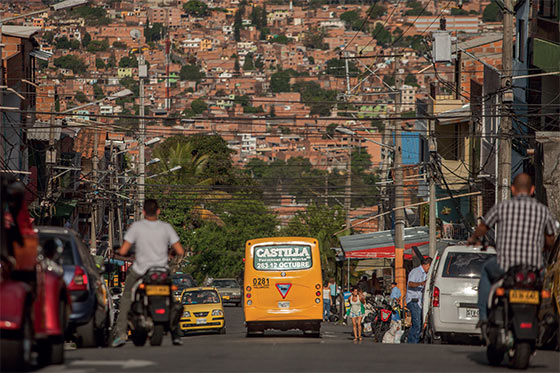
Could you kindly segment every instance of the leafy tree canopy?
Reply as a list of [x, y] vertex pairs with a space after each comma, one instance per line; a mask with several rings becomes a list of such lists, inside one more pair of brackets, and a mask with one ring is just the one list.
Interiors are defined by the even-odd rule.
[[487, 5], [483, 12], [482, 16], [482, 20], [485, 22], [497, 22], [502, 21], [503, 17], [503, 14], [500, 8], [495, 1], [493, 1]]
[[63, 68], [72, 70], [75, 74], [78, 73], [84, 73], [86, 70], [86, 66], [83, 60], [73, 55], [66, 55], [56, 58], [55, 58], [53, 62], [55, 66], [59, 68]]
[[199, 66], [191, 64], [187, 64], [182, 66], [180, 71], [179, 76], [182, 81], [199, 81], [205, 77], [205, 73], [201, 71]]
[[189, 1], [183, 5], [183, 7], [186, 13], [191, 16], [200, 17], [204, 17], [209, 15], [210, 13], [208, 6], [205, 2], [197, 0], [191, 0]]
[[[331, 59], [326, 62], [325, 73], [331, 75], [340, 77], [344, 77], [346, 73], [345, 66], [345, 60], [334, 58], [336, 59]], [[354, 61], [348, 61], [349, 75], [353, 77], [359, 75], [360, 71], [357, 67]]]

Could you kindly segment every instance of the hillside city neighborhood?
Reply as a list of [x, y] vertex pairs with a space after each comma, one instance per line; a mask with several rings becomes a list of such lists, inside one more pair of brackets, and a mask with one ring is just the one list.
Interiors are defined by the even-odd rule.
[[[313, 237], [318, 245], [323, 276], [316, 290], [333, 278], [329, 302], [340, 321], [323, 323], [322, 340], [342, 338], [342, 311], [353, 284], [368, 280], [368, 293], [388, 295], [396, 286], [403, 309], [411, 271], [433, 258], [433, 285], [418, 285], [438, 301], [424, 310], [424, 321], [433, 318], [432, 307], [439, 307], [443, 259], [455, 254], [449, 246], [467, 244], [496, 204], [510, 199], [510, 185], [528, 174], [534, 185], [534, 198], [548, 207], [557, 234], [560, 211], [560, 6], [559, 0], [85, 0], [0, 0], [0, 50], [2, 59], [0, 89], [0, 176], [20, 181], [23, 208], [38, 231], [40, 247], [60, 226], [95, 260], [98, 285], [108, 290], [124, 288], [133, 260], [122, 253], [134, 222], [147, 215], [145, 201], [157, 199], [161, 221], [169, 223], [185, 253], [171, 259], [171, 272], [188, 275], [192, 285], [212, 285], [212, 280], [225, 278], [239, 281], [243, 306], [253, 284], [244, 283], [246, 247], [251, 239], [269, 237]], [[82, 363], [68, 362], [65, 369], [82, 368], [121, 370], [131, 368], [177, 370], [167, 359], [125, 353], [122, 362], [95, 365], [100, 357], [83, 349]], [[553, 286], [552, 324], [558, 326], [560, 272], [557, 240], [549, 273]], [[368, 360], [360, 358], [354, 367], [287, 364], [271, 370], [371, 370]], [[420, 369], [411, 361], [396, 370], [451, 370], [452, 358], [437, 366], [435, 349], [423, 355], [432, 361]], [[484, 352], [481, 364], [473, 346], [464, 346], [465, 372], [487, 369]], [[532, 360], [543, 371], [558, 371], [558, 352]], [[422, 333], [425, 342], [441, 343], [433, 322], [425, 321]], [[78, 340], [63, 333], [67, 356], [73, 353], [69, 341], [81, 348], [79, 323], [73, 317]], [[234, 319], [241, 334], [243, 312], [228, 308], [224, 317]], [[249, 368], [236, 359], [231, 370], [267, 370], [262, 364]], [[470, 321], [477, 298], [461, 302]], [[193, 370], [225, 370], [212, 365], [193, 365]], [[2, 210], [7, 212], [11, 194], [2, 194]], [[115, 334], [116, 316], [103, 327]], [[410, 355], [420, 360], [424, 353], [407, 346]], [[289, 290], [277, 286], [283, 300]], [[341, 306], [338, 294], [349, 291]], [[459, 257], [471, 249], [456, 249]], [[333, 343], [331, 357], [339, 356]], [[387, 350], [386, 359], [398, 352]]]

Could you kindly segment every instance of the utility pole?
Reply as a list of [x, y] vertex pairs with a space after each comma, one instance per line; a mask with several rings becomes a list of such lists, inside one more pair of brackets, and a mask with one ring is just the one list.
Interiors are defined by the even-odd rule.
[[428, 120], [428, 128], [429, 162], [427, 176], [429, 180], [429, 254], [431, 258], [435, 258], [437, 249], [436, 244], [436, 208], [437, 204], [436, 197], [435, 173], [433, 167], [435, 167], [434, 162], [437, 155], [437, 142], [435, 137], [434, 124], [434, 120]]
[[[109, 244], [108, 250], [112, 250], [114, 243], [115, 230], [114, 227], [114, 205], [113, 200], [114, 196], [112, 194], [109, 203], [109, 212], [108, 216], [109, 220], [108, 233], [108, 246]], [[110, 148], [110, 159], [109, 190], [113, 191], [114, 186], [115, 164], [115, 158], [113, 143], [111, 139]]]
[[[381, 181], [386, 182], [387, 180], [389, 165], [390, 152], [386, 149], [382, 147], [381, 150], [383, 157], [381, 165]], [[390, 131], [390, 121], [383, 120], [382, 139], [382, 143], [386, 144], [387, 143], [392, 146], [394, 145]], [[387, 195], [387, 188], [384, 182], [380, 188], [380, 209], [379, 214], [386, 212], [387, 202], [385, 199]], [[386, 229], [387, 215], [382, 215], [378, 220], [378, 231], [382, 231]]]
[[511, 84], [513, 44], [513, 11], [512, 0], [504, 0], [503, 31], [502, 60], [502, 77], [501, 81], [502, 93], [502, 105], [503, 115], [501, 119], [500, 133], [499, 138], [500, 143], [498, 153], [498, 172], [497, 176], [498, 194], [498, 202], [508, 200], [510, 196], [511, 166], [511, 155], [512, 143], [511, 138], [512, 126], [511, 109], [510, 105], [513, 100], [513, 93], [511, 88]]
[[138, 62], [139, 70], [139, 84], [140, 106], [139, 115], [140, 113], [139, 126], [139, 153], [138, 176], [138, 186], [135, 207], [135, 221], [140, 220], [142, 215], [142, 208], [145, 197], [145, 122], [144, 118], [145, 112], [144, 87], [144, 80], [147, 76], [147, 66], [145, 65], [143, 56], [140, 47], [139, 50]]
[[97, 129], [94, 129], [94, 136], [93, 155], [92, 159], [93, 183], [92, 199], [91, 203], [90, 234], [90, 253], [95, 256], [97, 252], [96, 241], [96, 230], [97, 208], [97, 203], [95, 193], [97, 189], [98, 173], [98, 164], [99, 160], [98, 155], [98, 136]]
[[351, 234], [351, 220], [350, 216], [351, 206], [351, 184], [352, 180], [351, 167], [351, 143], [350, 136], [348, 142], [347, 165], [347, 175], [345, 189], [345, 198], [344, 202], [346, 213], [346, 227]]

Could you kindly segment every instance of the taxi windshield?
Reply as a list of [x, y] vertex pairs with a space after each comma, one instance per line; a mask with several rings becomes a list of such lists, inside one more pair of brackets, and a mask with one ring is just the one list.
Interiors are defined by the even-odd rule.
[[186, 305], [199, 304], [206, 304], [221, 303], [218, 294], [213, 290], [197, 290], [195, 291], [184, 291], [182, 298], [182, 304]]

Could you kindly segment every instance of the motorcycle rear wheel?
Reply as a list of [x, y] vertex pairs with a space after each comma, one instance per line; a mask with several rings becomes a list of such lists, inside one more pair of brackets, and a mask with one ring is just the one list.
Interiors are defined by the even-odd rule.
[[162, 343], [163, 338], [165, 330], [164, 325], [160, 324], [155, 324], [154, 327], [153, 333], [150, 338], [150, 345], [153, 346], [160, 346]]
[[515, 369], [522, 369], [524, 370], [528, 368], [530, 359], [532, 353], [532, 349], [530, 343], [526, 342], [520, 342], [515, 344], [513, 357], [510, 360], [510, 366]]
[[148, 335], [144, 330], [140, 331], [141, 330], [136, 330], [131, 333], [130, 337], [135, 346], [137, 346], [141, 347], [145, 345]]
[[488, 345], [487, 348], [487, 358], [490, 365], [494, 366], [498, 366], [502, 363], [504, 355], [504, 352], [493, 345]]

